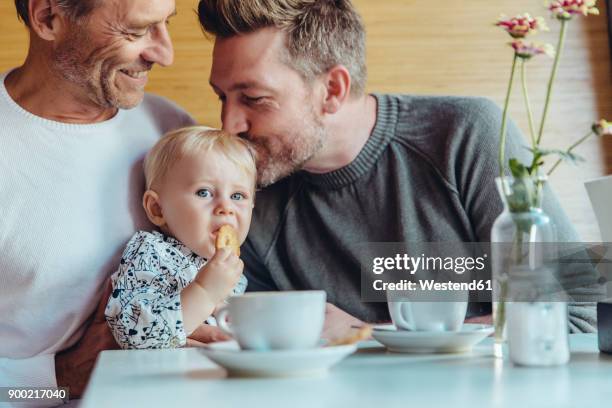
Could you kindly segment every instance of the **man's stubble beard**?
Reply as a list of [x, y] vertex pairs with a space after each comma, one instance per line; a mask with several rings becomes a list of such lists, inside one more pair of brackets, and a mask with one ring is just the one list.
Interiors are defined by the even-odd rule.
[[55, 49], [52, 62], [54, 71], [66, 81], [82, 90], [88, 99], [101, 108], [108, 108], [129, 109], [135, 107], [141, 101], [124, 101], [116, 95], [117, 91], [113, 92], [113, 87], [110, 73], [104, 71], [103, 62], [94, 58], [95, 53], [86, 54], [85, 50], [91, 49], [91, 42], [90, 37], [85, 29], [81, 27], [77, 23], [72, 33]]
[[[295, 131], [291, 134], [287, 133], [281, 151], [275, 154], [271, 147], [275, 143], [269, 143], [267, 138], [262, 139], [247, 137], [255, 146], [258, 154], [257, 166], [258, 180], [259, 187], [266, 187], [290, 175], [299, 170], [320, 151], [326, 138], [326, 130], [321, 120], [316, 115], [311, 107], [309, 114], [305, 115], [302, 125], [294, 127]], [[289, 147], [287, 142], [291, 143]]]

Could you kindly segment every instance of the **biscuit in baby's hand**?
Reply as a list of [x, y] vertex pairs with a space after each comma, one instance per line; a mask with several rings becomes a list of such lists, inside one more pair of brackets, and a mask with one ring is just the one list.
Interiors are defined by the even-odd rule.
[[231, 249], [237, 255], [235, 256], [240, 256], [240, 246], [237, 235], [235, 230], [232, 226], [228, 225], [223, 225], [219, 230], [217, 234], [215, 245], [217, 250], [223, 248], [227, 247]]

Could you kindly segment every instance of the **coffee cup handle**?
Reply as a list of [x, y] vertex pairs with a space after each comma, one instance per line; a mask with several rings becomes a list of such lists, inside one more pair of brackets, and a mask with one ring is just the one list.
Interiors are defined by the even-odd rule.
[[393, 309], [392, 315], [399, 325], [401, 327], [407, 328], [413, 331], [413, 324], [407, 320], [402, 312], [402, 308], [403, 302], [389, 302], [389, 306]]
[[231, 327], [228, 325], [226, 317], [228, 313], [228, 309], [227, 305], [222, 305], [215, 313], [215, 318], [217, 322], [218, 327], [225, 333], [233, 336], [234, 332], [233, 334]]

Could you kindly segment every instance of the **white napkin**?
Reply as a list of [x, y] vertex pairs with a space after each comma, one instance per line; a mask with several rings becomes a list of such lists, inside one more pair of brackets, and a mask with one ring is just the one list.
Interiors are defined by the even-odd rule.
[[585, 182], [585, 186], [587, 190], [596, 218], [598, 222], [601, 235], [603, 242], [612, 242], [612, 176], [606, 176]]

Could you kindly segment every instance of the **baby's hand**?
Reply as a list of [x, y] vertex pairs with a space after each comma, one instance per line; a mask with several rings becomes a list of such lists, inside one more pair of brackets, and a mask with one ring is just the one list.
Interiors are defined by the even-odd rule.
[[234, 254], [230, 248], [222, 248], [217, 251], [208, 263], [201, 268], [195, 279], [199, 285], [205, 289], [211, 297], [211, 301], [216, 304], [220, 302], [228, 296], [233, 288], [237, 283], [243, 271], [244, 265], [242, 261], [238, 256]]
[[216, 313], [222, 308], [226, 306], [227, 306], [227, 301], [224, 300], [224, 301], [219, 302], [215, 307], [214, 311], [213, 312], [213, 316], [216, 316]]
[[230, 336], [217, 327], [206, 324], [202, 324], [191, 333], [188, 338], [188, 345], [190, 339], [196, 341], [200, 343], [209, 343], [221, 341], [231, 340], [231, 336]]

